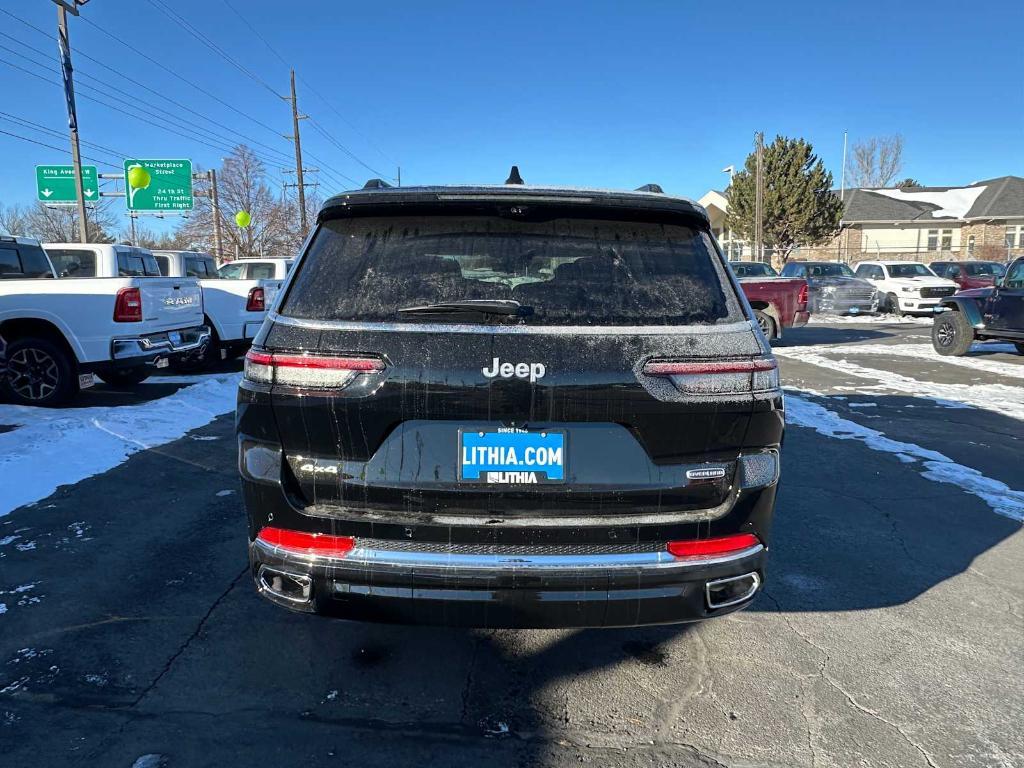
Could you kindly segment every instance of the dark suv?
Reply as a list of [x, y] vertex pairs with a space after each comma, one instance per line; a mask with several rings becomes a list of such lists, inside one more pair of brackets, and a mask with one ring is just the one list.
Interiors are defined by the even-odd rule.
[[287, 608], [362, 620], [497, 627], [620, 626], [697, 620], [728, 613], [748, 604], [762, 585], [785, 420], [776, 362], [710, 232], [706, 211], [693, 202], [652, 192], [611, 192], [517, 186], [388, 188], [378, 186], [330, 198], [320, 211], [317, 227], [247, 357], [238, 399], [237, 426], [252, 573], [260, 594]]
[[1024, 354], [1024, 258], [1019, 258], [1008, 266], [1003, 276], [998, 278], [994, 286], [963, 290], [950, 297], [943, 299], [940, 305], [943, 311], [935, 317], [932, 332], [933, 347], [939, 354], [947, 356], [960, 356], [969, 352], [974, 341], [1004, 340], [1013, 343], [1018, 353]]

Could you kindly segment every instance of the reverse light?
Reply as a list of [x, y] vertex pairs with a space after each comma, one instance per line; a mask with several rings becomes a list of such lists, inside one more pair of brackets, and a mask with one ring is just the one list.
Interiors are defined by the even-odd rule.
[[721, 537], [698, 540], [679, 540], [667, 542], [667, 551], [676, 558], [709, 558], [727, 555], [753, 548], [761, 544], [760, 540], [752, 533], [742, 533]]
[[314, 555], [324, 557], [343, 557], [353, 550], [355, 546], [355, 537], [303, 532], [273, 527], [264, 527], [257, 536], [258, 540], [292, 553], [303, 555]]
[[119, 289], [116, 295], [113, 317], [113, 322], [141, 322], [143, 318], [142, 313], [142, 303], [141, 292], [138, 287], [128, 287]]
[[265, 297], [265, 290], [261, 287], [254, 287], [249, 290], [246, 305], [246, 311], [255, 312], [261, 312], [266, 310]]
[[681, 392], [694, 395], [722, 395], [758, 392], [779, 388], [777, 364], [773, 358], [755, 358], [729, 361], [717, 360], [694, 360], [682, 361], [656, 360], [648, 361], [641, 371], [648, 376], [668, 377]]
[[346, 387], [359, 374], [381, 372], [385, 367], [383, 360], [377, 357], [355, 356], [326, 356], [286, 353], [272, 353], [250, 350], [246, 356], [244, 366], [244, 378], [255, 383], [322, 389], [333, 389]]

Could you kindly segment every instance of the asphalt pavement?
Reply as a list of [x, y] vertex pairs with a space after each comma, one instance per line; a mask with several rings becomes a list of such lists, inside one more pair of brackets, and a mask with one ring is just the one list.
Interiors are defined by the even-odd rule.
[[[1024, 766], [1024, 539], [1015, 504], [1024, 510], [1024, 430], [1015, 403], [1024, 404], [1024, 359], [1002, 346], [979, 348], [962, 364], [948, 364], [926, 353], [926, 324], [812, 325], [789, 333], [778, 348], [790, 411], [766, 591], [744, 612], [702, 624], [619, 630], [523, 631], [394, 627], [333, 621], [287, 612], [258, 598], [247, 574], [244, 518], [238, 499], [232, 417], [229, 413], [175, 441], [135, 453], [119, 465], [0, 518], [0, 762], [4, 768], [59, 766], [570, 766]], [[168, 377], [132, 393], [95, 388], [80, 405], [144, 404], [197, 380]]]

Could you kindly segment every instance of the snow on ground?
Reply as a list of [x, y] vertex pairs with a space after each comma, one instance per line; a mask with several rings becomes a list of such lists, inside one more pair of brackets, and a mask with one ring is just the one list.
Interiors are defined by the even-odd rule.
[[21, 506], [49, 496], [61, 485], [72, 484], [115, 467], [136, 452], [167, 443], [211, 422], [215, 417], [233, 410], [240, 373], [208, 375], [169, 396], [143, 404], [55, 410], [0, 404], [0, 423], [20, 426], [12, 431], [0, 433], [0, 477], [17, 479], [4, 482], [0, 490], [0, 517]]
[[[945, 357], [938, 354], [931, 344], [901, 344], [897, 345], [875, 344], [848, 344], [844, 345], [821, 345], [792, 348], [807, 350], [820, 354], [825, 353], [831, 354], [874, 355], [923, 359], [1010, 378], [1024, 379], [1024, 364], [1009, 363], [972, 356], [957, 357], [953, 356]], [[971, 351], [992, 353], [1001, 352], [1016, 354], [1015, 346], [1007, 343], [976, 343]]]
[[933, 315], [921, 316], [913, 316], [907, 315], [897, 316], [879, 313], [874, 315], [864, 314], [851, 315], [819, 314], [810, 315], [809, 323], [817, 325], [850, 324], [904, 324], [931, 325], [933, 321]]
[[[996, 384], [969, 384], [937, 383], [919, 380], [889, 371], [863, 366], [843, 358], [825, 357], [835, 349], [826, 345], [807, 347], [780, 347], [773, 350], [777, 356], [824, 368], [832, 371], [875, 382], [870, 389], [872, 394], [878, 394], [882, 391], [898, 392], [929, 399], [948, 407], [971, 407], [991, 411], [1024, 421], [1024, 390], [1019, 387]], [[993, 361], [974, 361], [991, 364]]]
[[954, 462], [943, 454], [917, 445], [888, 438], [883, 433], [843, 418], [836, 413], [787, 389], [786, 396], [786, 408], [787, 424], [810, 428], [827, 437], [843, 440], [857, 440], [871, 449], [892, 454], [908, 466], [920, 461], [923, 467], [920, 473], [923, 477], [936, 482], [953, 484], [985, 501], [996, 513], [1015, 520], [1024, 521], [1024, 492], [1011, 489], [1003, 483], [983, 475], [976, 470]]

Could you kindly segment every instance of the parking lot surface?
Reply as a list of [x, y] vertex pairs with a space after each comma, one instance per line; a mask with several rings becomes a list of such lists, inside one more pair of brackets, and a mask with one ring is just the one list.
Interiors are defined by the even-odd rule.
[[1024, 360], [1007, 344], [978, 345], [968, 358], [941, 359], [931, 351], [927, 323], [819, 324], [793, 331], [776, 347], [787, 392], [788, 424], [767, 588], [749, 610], [704, 624], [621, 630], [501, 631], [397, 627], [347, 623], [292, 614], [258, 599], [247, 574], [244, 517], [238, 499], [231, 411], [238, 366], [202, 376], [164, 377], [131, 393], [96, 387], [71, 408], [42, 413], [0, 405], [0, 502], [0, 526], [0, 762], [5, 766], [405, 765], [472, 766], [1024, 766], [1024, 534]]

